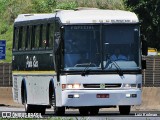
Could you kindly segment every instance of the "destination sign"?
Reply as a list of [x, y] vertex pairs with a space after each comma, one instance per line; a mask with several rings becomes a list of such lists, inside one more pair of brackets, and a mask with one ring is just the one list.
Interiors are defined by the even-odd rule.
[[74, 30], [94, 30], [94, 26], [71, 26], [71, 29]]

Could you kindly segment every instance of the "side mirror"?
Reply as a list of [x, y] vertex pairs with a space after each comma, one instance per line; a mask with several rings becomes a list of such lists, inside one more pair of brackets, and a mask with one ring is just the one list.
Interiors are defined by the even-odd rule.
[[147, 56], [148, 54], [148, 48], [147, 41], [146, 40], [142, 40], [142, 55]]
[[142, 60], [142, 64], [141, 62], [142, 66], [142, 69], [146, 69], [146, 60]]

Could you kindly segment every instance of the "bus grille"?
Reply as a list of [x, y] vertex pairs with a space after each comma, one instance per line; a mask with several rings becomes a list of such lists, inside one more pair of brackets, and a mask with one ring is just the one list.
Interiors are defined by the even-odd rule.
[[[86, 88], [100, 88], [100, 84], [83, 84], [83, 87]], [[121, 84], [105, 84], [105, 88], [120, 88], [121, 86]]]

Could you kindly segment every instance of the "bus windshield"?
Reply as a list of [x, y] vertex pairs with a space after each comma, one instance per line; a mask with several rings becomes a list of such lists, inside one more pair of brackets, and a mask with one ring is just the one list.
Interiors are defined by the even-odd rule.
[[85, 70], [83, 69], [87, 68], [90, 70], [115, 70], [118, 68], [117, 67], [123, 70], [132, 70], [139, 69], [139, 57], [140, 53], [139, 48], [139, 42], [138, 38], [139, 34], [139, 30], [138, 26], [128, 25], [101, 25], [103, 26], [97, 25], [73, 25], [69, 26], [65, 26], [64, 43], [64, 52], [63, 59], [62, 61], [64, 70], [70, 71], [77, 70]]

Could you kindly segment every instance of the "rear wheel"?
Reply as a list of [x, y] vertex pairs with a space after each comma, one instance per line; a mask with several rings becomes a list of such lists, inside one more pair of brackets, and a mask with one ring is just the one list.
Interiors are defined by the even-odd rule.
[[24, 92], [23, 95], [23, 102], [26, 114], [27, 113], [31, 113], [32, 112], [32, 108], [30, 104], [29, 106], [27, 103], [27, 96], [25, 88], [23, 91]]
[[37, 105], [28, 105], [27, 103], [23, 105], [25, 106], [25, 112], [28, 113], [41, 113], [41, 115], [44, 115], [45, 113], [46, 107], [45, 106]]
[[46, 106], [36, 105], [31, 105], [27, 104], [27, 97], [26, 90], [24, 90], [24, 97], [23, 95], [24, 101], [23, 102], [26, 114], [27, 113], [41, 113], [43, 116], [45, 114]]
[[26, 114], [27, 113], [33, 113], [34, 111], [33, 106], [32, 105], [28, 105], [27, 103], [27, 99], [25, 97], [24, 102], [24, 106]]
[[121, 115], [129, 115], [130, 114], [130, 110], [131, 106], [119, 106], [119, 111]]

